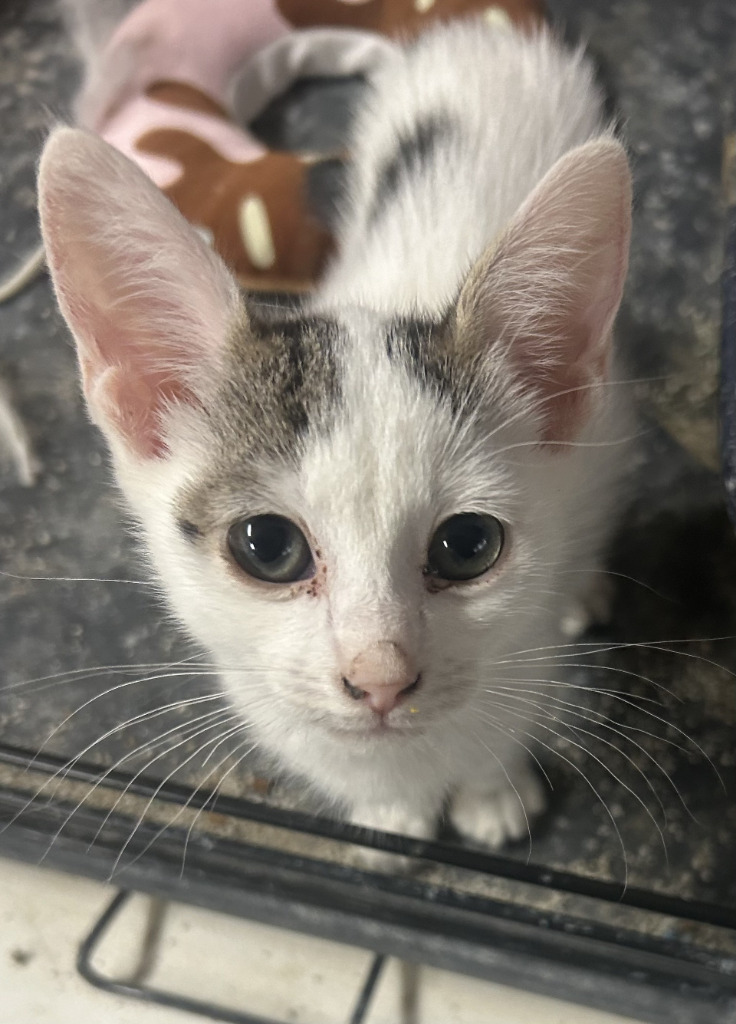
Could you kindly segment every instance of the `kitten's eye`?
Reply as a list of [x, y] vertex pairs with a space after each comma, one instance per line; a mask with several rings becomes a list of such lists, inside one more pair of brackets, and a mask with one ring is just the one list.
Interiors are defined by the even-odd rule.
[[302, 531], [292, 521], [277, 515], [267, 514], [252, 517], [235, 523], [229, 529], [227, 539], [230, 552], [240, 567], [251, 576], [267, 582], [282, 584], [304, 579], [312, 575], [314, 567], [310, 547]]
[[451, 517], [441, 524], [433, 536], [429, 546], [426, 570], [427, 574], [449, 581], [466, 581], [482, 575], [494, 565], [501, 553], [504, 541], [504, 532], [501, 524], [494, 516], [471, 513], [463, 513]]

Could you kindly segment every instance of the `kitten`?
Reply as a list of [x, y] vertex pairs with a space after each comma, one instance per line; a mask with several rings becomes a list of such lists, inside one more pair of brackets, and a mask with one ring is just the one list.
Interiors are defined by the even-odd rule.
[[[560, 621], [580, 597], [578, 566], [595, 567], [616, 519], [631, 422], [615, 376], [611, 334], [626, 275], [631, 197], [626, 154], [607, 126], [590, 65], [543, 30], [531, 37], [474, 20], [441, 26], [392, 58], [374, 79], [354, 133], [354, 174], [334, 263], [319, 291], [294, 315], [274, 313], [243, 297], [220, 261], [136, 167], [95, 137], [63, 127], [52, 134], [41, 161], [39, 187], [43, 234], [59, 304], [76, 339], [89, 412], [108, 438], [119, 483], [141, 523], [155, 570], [180, 621], [215, 656], [226, 687], [263, 749], [363, 825], [425, 837], [432, 835], [445, 801], [460, 833], [492, 846], [523, 835], [544, 798], [526, 755], [535, 738], [535, 709], [522, 699], [526, 676], [560, 678], [544, 651], [561, 640]], [[532, 649], [532, 667], [515, 664], [515, 653]]]

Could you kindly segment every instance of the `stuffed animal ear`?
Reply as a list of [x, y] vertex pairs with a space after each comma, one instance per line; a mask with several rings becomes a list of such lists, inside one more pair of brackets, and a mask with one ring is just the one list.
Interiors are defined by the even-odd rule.
[[60, 128], [52, 134], [44, 149], [39, 170], [39, 209], [48, 265], [62, 312], [76, 340], [85, 393], [91, 416], [112, 440], [119, 440], [137, 456], [154, 457], [167, 454], [162, 423], [171, 404], [197, 402], [198, 383], [213, 377], [221, 363], [227, 339], [244, 313], [236, 286], [229, 272], [164, 196], [135, 165], [99, 138], [79, 130]]
[[587, 418], [596, 384], [606, 379], [610, 354], [612, 326], [621, 299], [627, 268], [630, 231], [631, 183], [624, 147], [610, 137], [585, 144], [566, 154], [550, 170], [516, 214], [499, 243], [484, 254], [473, 269], [463, 289], [458, 306], [458, 347], [475, 357], [492, 348], [497, 359], [500, 349], [522, 391], [533, 401], [543, 417], [543, 442], [563, 441], [578, 434]]

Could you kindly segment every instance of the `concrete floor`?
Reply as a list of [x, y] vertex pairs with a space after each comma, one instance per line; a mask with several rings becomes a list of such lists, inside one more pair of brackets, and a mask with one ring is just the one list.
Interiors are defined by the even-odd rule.
[[[345, 1024], [371, 960], [367, 952], [180, 905], [168, 904], [164, 914], [161, 936], [146, 983], [291, 1024]], [[191, 1024], [198, 1019], [190, 1014], [145, 1004], [96, 990], [76, 974], [74, 962], [78, 946], [113, 895], [113, 889], [87, 880], [36, 867], [0, 859], [0, 1024]], [[416, 1013], [411, 1021], [401, 1010], [402, 966], [394, 961], [387, 965], [365, 1024], [632, 1024], [617, 1015], [602, 1013], [432, 969], [420, 969]], [[126, 979], [137, 969], [150, 903], [146, 897], [134, 897], [99, 949], [94, 965], [105, 975]]]

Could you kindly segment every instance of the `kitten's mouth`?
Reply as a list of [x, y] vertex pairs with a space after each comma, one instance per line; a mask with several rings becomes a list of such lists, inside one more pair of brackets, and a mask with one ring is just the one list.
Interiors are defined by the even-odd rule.
[[418, 723], [404, 721], [397, 723], [393, 723], [380, 716], [374, 716], [374, 721], [355, 723], [350, 725], [338, 724], [325, 725], [328, 730], [344, 739], [370, 739], [393, 738], [403, 736], [415, 736], [423, 731]]

